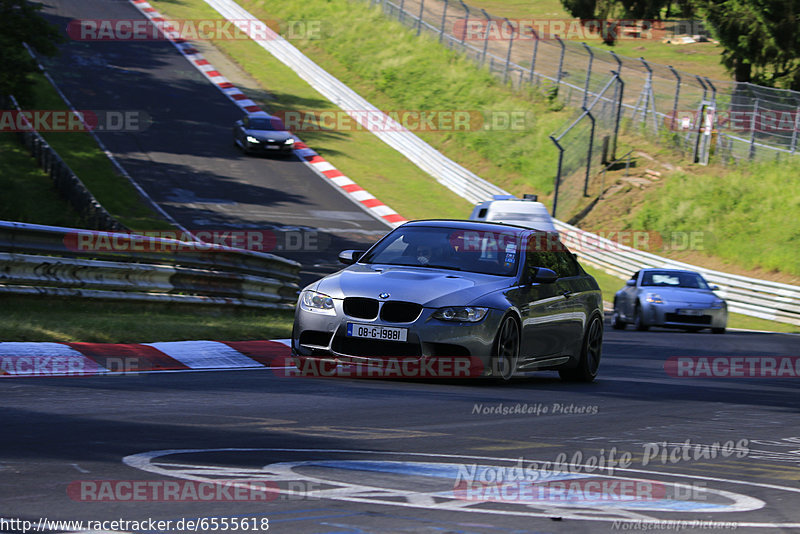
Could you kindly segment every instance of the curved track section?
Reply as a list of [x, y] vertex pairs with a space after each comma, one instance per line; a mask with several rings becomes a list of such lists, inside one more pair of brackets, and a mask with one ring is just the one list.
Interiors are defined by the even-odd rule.
[[[275, 253], [300, 261], [306, 266], [304, 282], [336, 267], [330, 262], [336, 251], [346, 248], [363, 248], [391, 229], [294, 156], [286, 159], [243, 156], [231, 143], [232, 124], [243, 112], [201, 74], [167, 41], [68, 41], [61, 45], [61, 55], [44, 63], [52, 77], [77, 109], [142, 112], [150, 116], [153, 123], [141, 131], [97, 132], [111, 153], [158, 204], [189, 231], [273, 231], [277, 235]], [[73, 19], [147, 20], [127, 0], [59, 0], [45, 6], [44, 13], [50, 21], [63, 28]]]

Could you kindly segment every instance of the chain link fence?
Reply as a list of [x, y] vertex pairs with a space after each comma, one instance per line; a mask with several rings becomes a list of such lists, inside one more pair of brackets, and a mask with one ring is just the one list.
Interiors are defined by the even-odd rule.
[[[625, 57], [608, 50], [541, 32], [523, 21], [497, 17], [458, 0], [370, 0], [370, 4], [379, 7], [387, 17], [396, 19], [418, 35], [425, 33], [451, 49], [465, 55], [515, 88], [534, 85], [567, 106], [589, 109], [594, 101], [602, 102], [606, 110], [614, 108], [616, 94], [619, 112], [611, 115], [617, 122], [611, 142], [615, 147], [617, 132], [640, 131], [656, 141], [676, 143], [695, 162], [708, 163], [710, 156], [725, 164], [740, 161], [770, 161], [798, 154], [798, 131], [800, 116], [800, 92], [729, 81], [717, 81], [639, 59]], [[570, 181], [581, 182], [572, 176], [581, 164], [579, 154], [584, 154], [582, 162], [585, 168], [584, 187], [597, 153], [598, 131], [593, 135], [587, 134], [592, 117], [597, 128], [597, 113], [582, 109], [577, 120], [570, 121], [571, 128], [553, 136], [562, 159], [561, 173], [555, 179], [571, 189]], [[659, 38], [686, 32], [685, 21], [665, 22], [644, 38]], [[619, 36], [640, 30], [633, 27], [617, 28]], [[613, 93], [609, 95], [609, 77], [617, 79]], [[569, 214], [568, 200], [562, 191], [561, 204]], [[689, 24], [693, 33], [704, 33], [696, 24]], [[589, 179], [587, 191], [591, 192], [592, 185]]]

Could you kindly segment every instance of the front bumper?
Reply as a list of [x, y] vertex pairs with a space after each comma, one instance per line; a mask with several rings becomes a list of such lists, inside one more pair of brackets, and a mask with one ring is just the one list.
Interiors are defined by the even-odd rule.
[[[644, 322], [649, 326], [657, 326], [675, 328], [726, 328], [727, 320], [727, 307], [709, 308], [692, 307], [686, 304], [678, 303], [657, 304], [647, 303], [642, 308]], [[692, 310], [688, 314], [686, 310]]]
[[[308, 311], [298, 307], [295, 317], [292, 342], [292, 354], [298, 367], [307, 359], [329, 362], [333, 364], [351, 364], [382, 367], [399, 361], [409, 362], [416, 366], [429, 366], [431, 361], [458, 361], [458, 373], [464, 376], [465, 362], [469, 362], [468, 376], [481, 376], [490, 374], [492, 349], [504, 311], [490, 309], [482, 320], [476, 323], [442, 321], [431, 317], [436, 309], [424, 308], [416, 321], [405, 323], [395, 323], [378, 319], [368, 320], [344, 315], [341, 301], [335, 301], [335, 316]], [[363, 324], [407, 329], [407, 337], [405, 342], [366, 339], [347, 336], [347, 323]]]

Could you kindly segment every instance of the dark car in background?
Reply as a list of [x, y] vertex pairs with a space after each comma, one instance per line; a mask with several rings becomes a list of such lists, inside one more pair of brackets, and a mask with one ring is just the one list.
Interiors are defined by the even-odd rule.
[[299, 368], [310, 359], [329, 362], [380, 365], [388, 358], [402, 357], [423, 361], [428, 358], [467, 357], [480, 365], [480, 375], [509, 379], [518, 371], [557, 370], [564, 380], [591, 381], [596, 377], [601, 356], [603, 332], [602, 296], [596, 281], [584, 271], [576, 259], [553, 235], [518, 226], [470, 221], [432, 220], [409, 222], [395, 229], [366, 251], [343, 251], [339, 259], [349, 266], [306, 287], [300, 294], [293, 330], [292, 353]]
[[686, 270], [652, 268], [637, 271], [615, 295], [612, 325], [617, 329], [624, 329], [629, 323], [634, 325], [637, 330], [643, 331], [652, 326], [668, 327], [694, 331], [710, 328], [712, 333], [719, 334], [725, 333], [727, 322], [727, 303], [713, 292], [719, 287], [709, 285], [699, 273]]
[[235, 145], [246, 153], [289, 155], [293, 153], [295, 140], [293, 135], [286, 128], [282, 121], [278, 118], [262, 112], [246, 115], [244, 118], [234, 123], [233, 132], [233, 141]]

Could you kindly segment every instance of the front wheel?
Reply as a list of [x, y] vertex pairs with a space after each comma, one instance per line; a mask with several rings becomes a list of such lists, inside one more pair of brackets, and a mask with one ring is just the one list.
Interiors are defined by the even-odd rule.
[[492, 375], [500, 378], [505, 381], [510, 380], [516, 370], [519, 358], [520, 340], [520, 336], [518, 324], [514, 318], [510, 316], [506, 316], [503, 320], [497, 334], [496, 338], [492, 363]]
[[636, 330], [641, 331], [647, 331], [650, 327], [644, 323], [641, 310], [641, 306], [637, 303], [634, 313], [634, 323]]
[[726, 332], [726, 328], [724, 327], [720, 328], [712, 328], [711, 331], [714, 334], [723, 334]]
[[559, 370], [559, 374], [562, 379], [568, 381], [591, 382], [594, 380], [597, 374], [602, 353], [603, 327], [602, 322], [599, 317], [595, 316], [591, 321], [584, 337], [580, 359], [578, 365], [573, 369], [567, 369]]
[[612, 327], [617, 330], [624, 330], [628, 324], [624, 321], [623, 321], [619, 312], [615, 306], [612, 319]]

